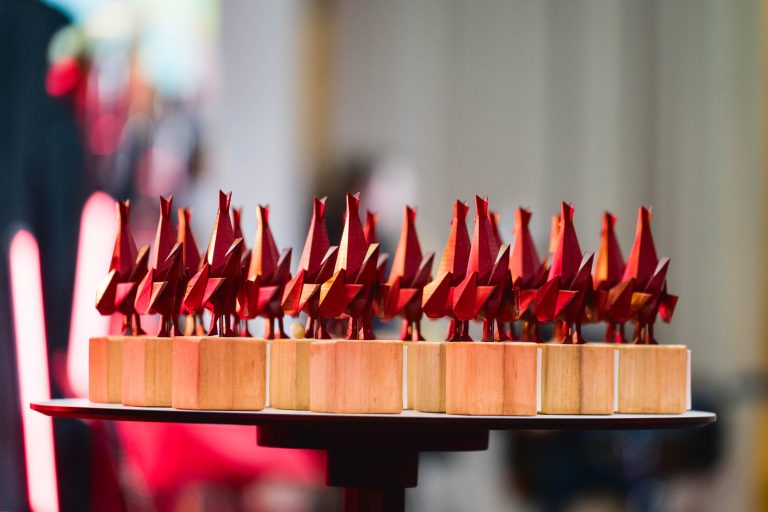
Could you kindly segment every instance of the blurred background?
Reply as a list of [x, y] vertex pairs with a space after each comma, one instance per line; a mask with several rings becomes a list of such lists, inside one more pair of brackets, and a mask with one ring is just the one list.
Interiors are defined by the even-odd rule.
[[[485, 194], [501, 216], [501, 236], [510, 243], [514, 208], [527, 205], [534, 213], [531, 224], [541, 254], [546, 254], [551, 217], [562, 200], [574, 203], [576, 228], [584, 251], [597, 249], [602, 211], [618, 215], [617, 231], [625, 256], [631, 244], [638, 205], [651, 204], [657, 250], [672, 259], [669, 289], [682, 297], [673, 323], [657, 329], [660, 342], [687, 344], [693, 351], [694, 407], [718, 412], [716, 426], [673, 433], [493, 433], [489, 452], [422, 456], [419, 487], [406, 492], [410, 510], [768, 510], [768, 415], [766, 411], [766, 240], [768, 193], [764, 158], [768, 6], [764, 1], [622, 0], [389, 0], [5, 0], [0, 3], [0, 353], [0, 510], [129, 510], [337, 510], [339, 491], [323, 487], [323, 461], [317, 453], [256, 448], [252, 428], [54, 421], [52, 447], [45, 452], [46, 420], [25, 413], [28, 400], [87, 394], [87, 338], [113, 328], [93, 308], [94, 287], [107, 271], [115, 228], [113, 199], [132, 199], [132, 222], [138, 243], [148, 243], [153, 237], [159, 194], [173, 194], [177, 205], [191, 205], [198, 244], [204, 247], [214, 220], [217, 189], [233, 190], [233, 205], [242, 206], [244, 239], [253, 241], [257, 203], [271, 205], [270, 222], [279, 246], [301, 248], [309, 220], [312, 194], [328, 195], [331, 239], [339, 239], [344, 193], [361, 191], [364, 206], [379, 213], [379, 238], [390, 253], [396, 245], [404, 204], [418, 205], [417, 225], [424, 250], [441, 251], [447, 237], [452, 201]], [[43, 430], [36, 447], [22, 442], [26, 419]], [[13, 280], [34, 292], [23, 296], [10, 293]], [[426, 338], [439, 340], [443, 326], [429, 324]], [[47, 461], [56, 465], [54, 474], [31, 470]], [[35, 492], [48, 496], [34, 506]]]

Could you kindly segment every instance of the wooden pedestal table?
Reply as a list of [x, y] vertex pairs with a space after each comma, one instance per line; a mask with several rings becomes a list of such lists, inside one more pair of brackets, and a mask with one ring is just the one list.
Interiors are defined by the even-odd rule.
[[183, 409], [244, 410], [259, 410], [264, 408], [266, 403], [266, 354], [267, 342], [261, 339], [233, 337], [178, 337], [173, 339], [173, 407]]
[[282, 339], [270, 341], [270, 369], [269, 373], [270, 389], [270, 407], [277, 409], [298, 410], [309, 410], [310, 402], [310, 347], [314, 340], [306, 339]]
[[122, 342], [125, 336], [105, 336], [107, 337], [90, 338], [89, 343], [89, 399], [94, 402], [111, 403], [120, 403], [122, 386]]
[[647, 414], [662, 413], [671, 414], [684, 412], [687, 408], [688, 366], [688, 349], [682, 345], [623, 345], [615, 345], [618, 352], [617, 403], [617, 411], [623, 413], [643, 413]]
[[122, 346], [122, 381], [121, 400], [122, 404], [134, 406], [167, 407], [172, 405], [172, 358], [173, 338], [142, 336], [123, 337]]
[[97, 404], [84, 399], [60, 399], [31, 404], [32, 409], [51, 416], [66, 418], [218, 424], [258, 425], [257, 440], [261, 446], [320, 449], [328, 451], [326, 480], [329, 485], [345, 487], [345, 510], [395, 511], [404, 509], [405, 489], [417, 485], [418, 453], [424, 451], [467, 451], [488, 449], [488, 430], [594, 430], [663, 429], [699, 427], [715, 421], [714, 413], [692, 411], [679, 415], [547, 416], [458, 416], [410, 411], [399, 414], [325, 414], [300, 411], [284, 411], [268, 408], [261, 411], [213, 411], [164, 408], [128, 407], [117, 404]]

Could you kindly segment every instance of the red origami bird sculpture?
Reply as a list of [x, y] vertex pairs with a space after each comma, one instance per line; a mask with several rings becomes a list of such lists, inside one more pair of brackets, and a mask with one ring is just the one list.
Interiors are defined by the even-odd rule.
[[136, 312], [142, 315], [151, 314], [158, 314], [162, 317], [158, 336], [165, 337], [176, 335], [177, 331], [176, 323], [180, 310], [185, 285], [184, 281], [183, 252], [182, 244], [176, 241], [176, 234], [171, 219], [172, 197], [166, 198], [160, 197], [160, 213], [153, 251], [148, 272], [139, 284], [135, 302]]
[[670, 262], [669, 258], [658, 259], [650, 227], [651, 211], [645, 207], [640, 207], [634, 242], [626, 263], [622, 281], [633, 281], [634, 291], [632, 301], [636, 326], [632, 342], [640, 344], [657, 344], [654, 334], [654, 324], [659, 313], [663, 321], [670, 322], [679, 297], [667, 293], [666, 276]]
[[585, 344], [581, 332], [581, 325], [585, 318], [585, 304], [592, 290], [591, 270], [593, 259], [593, 254], [582, 255], [573, 223], [574, 207], [562, 202], [560, 221], [560, 228], [547, 281], [538, 289], [534, 301], [534, 310], [537, 320], [541, 322], [555, 322], [555, 334], [553, 339], [564, 343]]
[[421, 331], [420, 324], [423, 314], [422, 305], [423, 289], [431, 280], [431, 271], [434, 259], [434, 252], [423, 256], [415, 225], [416, 210], [406, 205], [400, 237], [384, 292], [385, 300], [383, 317], [388, 318], [399, 316], [403, 318], [400, 339], [404, 341], [424, 341]]
[[476, 196], [476, 211], [473, 234], [468, 263], [466, 280], [474, 274], [476, 280], [475, 305], [478, 309], [476, 318], [483, 321], [482, 341], [504, 341], [509, 340], [502, 323], [505, 318], [513, 318], [517, 315], [518, 305], [517, 293], [512, 287], [509, 267], [510, 255], [510, 248], [508, 244], [499, 244], [500, 236], [493, 226], [492, 215], [488, 208], [488, 200]]
[[140, 318], [135, 309], [135, 300], [138, 284], [143, 278], [147, 272], [149, 252], [149, 246], [142, 246], [138, 251], [129, 224], [130, 201], [116, 203], [118, 225], [115, 243], [108, 274], [99, 286], [96, 299], [96, 308], [103, 315], [110, 315], [117, 313], [122, 314], [122, 333], [126, 335], [140, 335], [145, 333], [141, 327]]
[[241, 263], [243, 248], [243, 238], [235, 238], [230, 215], [231, 194], [225, 194], [219, 191], [219, 205], [215, 223], [204, 261], [199, 270], [188, 282], [183, 301], [185, 308], [193, 314], [197, 314], [205, 307], [211, 311], [211, 323], [208, 330], [208, 335], [235, 336], [239, 333], [234, 325], [236, 318], [236, 298], [242, 279]]
[[[200, 268], [202, 258], [192, 231], [190, 223], [191, 213], [190, 208], [178, 208], [178, 219], [177, 242], [182, 244], [183, 278], [183, 283], [188, 283], [191, 278], [195, 275]], [[188, 311], [182, 300], [180, 312], [186, 315], [184, 334], [185, 336], [202, 335], [205, 333], [201, 311], [195, 313]]]
[[342, 316], [349, 318], [347, 333], [347, 339], [374, 339], [372, 325], [374, 301], [379, 291], [380, 282], [379, 261], [379, 244], [367, 244], [358, 211], [359, 205], [359, 195], [347, 194], [344, 226], [333, 275], [322, 284], [320, 295], [320, 307], [321, 315], [326, 318], [338, 318]]
[[[469, 321], [476, 318], [495, 287], [478, 283], [478, 275], [487, 280], [491, 273], [487, 267], [493, 264], [491, 258], [492, 244], [487, 212], [487, 202], [484, 207], [480, 205], [484, 200], [478, 198], [478, 210], [476, 214], [476, 231], [474, 239], [478, 240], [478, 244], [471, 243], [466, 226], [466, 215], [469, 209], [465, 203], [457, 200], [454, 206], [449, 237], [440, 262], [436, 279], [424, 287], [422, 305], [424, 313], [432, 319], [447, 316], [451, 319], [446, 337], [446, 341], [471, 341], [469, 330]], [[477, 226], [482, 215], [482, 228]], [[477, 230], [482, 229], [482, 236]]]
[[283, 311], [287, 314], [295, 316], [302, 312], [308, 314], [308, 319], [305, 331], [308, 337], [319, 339], [329, 339], [325, 321], [320, 310], [320, 297], [321, 285], [333, 275], [338, 248], [330, 246], [325, 219], [325, 198], [319, 200], [316, 196], [313, 201], [312, 218], [297, 272], [286, 284], [282, 302]]
[[[291, 278], [290, 273], [291, 249], [285, 250], [279, 255], [268, 221], [269, 215], [269, 207], [260, 205], [257, 210], [257, 229], [253, 248], [250, 252], [250, 260], [248, 265], [246, 278], [238, 296], [238, 313], [242, 319], [246, 320], [260, 316], [266, 319], [264, 338], [269, 339], [282, 339], [287, 338], [283, 324], [283, 315], [282, 300], [285, 286]], [[247, 323], [246, 330], [240, 335], [247, 335]], [[275, 329], [275, 320], [277, 320], [277, 329]]]
[[605, 338], [606, 342], [623, 343], [625, 339], [624, 330], [624, 323], [630, 319], [636, 310], [632, 305], [634, 279], [622, 280], [625, 264], [622, 253], [614, 229], [617, 218], [609, 212], [605, 212], [602, 219], [601, 240], [595, 263], [593, 274], [594, 295], [588, 306], [588, 314], [591, 320], [596, 321], [604, 320], [607, 324]]
[[[539, 323], [533, 310], [534, 299], [538, 289], [546, 282], [548, 270], [546, 258], [542, 263], [539, 256], [529, 228], [529, 223], [532, 215], [530, 211], [519, 207], [515, 212], [514, 240], [511, 250], [509, 266], [511, 274], [512, 286], [519, 290], [519, 315], [511, 320], [520, 320], [521, 324], [520, 340], [525, 341], [540, 342]], [[509, 335], [511, 339], [517, 339], [513, 324]]]

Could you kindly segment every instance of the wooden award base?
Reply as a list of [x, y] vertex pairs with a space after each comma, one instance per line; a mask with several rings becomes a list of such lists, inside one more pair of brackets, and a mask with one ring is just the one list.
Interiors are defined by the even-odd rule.
[[167, 407], [171, 406], [172, 360], [173, 338], [169, 338], [142, 336], [123, 337], [122, 346], [122, 354], [123, 364], [121, 401], [123, 405], [156, 407]]
[[122, 377], [122, 344], [123, 336], [109, 336], [89, 339], [89, 399], [94, 402], [109, 403], [121, 403]]
[[446, 413], [451, 414], [474, 415], [536, 415], [537, 397], [537, 345], [533, 343], [513, 342], [449, 342], [446, 347]]
[[446, 412], [446, 342], [421, 342], [409, 342], [407, 349], [407, 386], [408, 408], [423, 412]]
[[617, 412], [622, 413], [657, 414], [680, 414], [686, 411], [687, 402], [688, 362], [687, 347], [680, 345], [617, 345], [618, 356], [618, 401]]
[[267, 341], [259, 339], [232, 337], [178, 337], [173, 339], [173, 407], [183, 409], [240, 410], [262, 410], [266, 403], [266, 359]]
[[401, 413], [403, 403], [403, 346], [401, 341], [383, 341], [332, 340], [313, 342], [310, 347], [310, 410], [316, 412], [349, 413]]
[[614, 410], [614, 344], [593, 343], [577, 345], [554, 343], [539, 344], [542, 350], [541, 413], [546, 414], [612, 414]]
[[310, 404], [310, 347], [314, 340], [306, 339], [282, 339], [270, 341], [270, 367], [269, 371], [270, 393], [270, 407], [277, 409], [300, 410], [309, 410]]

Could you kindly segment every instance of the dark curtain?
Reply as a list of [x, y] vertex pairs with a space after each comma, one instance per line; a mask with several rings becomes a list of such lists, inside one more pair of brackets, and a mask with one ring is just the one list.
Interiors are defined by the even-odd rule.
[[[53, 33], [70, 22], [62, 14], [37, 0], [0, 0], [0, 238], [3, 244], [0, 262], [0, 510], [22, 510], [27, 507], [15, 363], [13, 328], [10, 306], [7, 252], [10, 238], [18, 227], [24, 226], [33, 232], [40, 246], [45, 310], [50, 353], [65, 351], [67, 344], [80, 210], [89, 187], [84, 169], [82, 145], [72, 103], [65, 98], [51, 98], [45, 91], [48, 43]], [[74, 422], [56, 422], [56, 429], [62, 510], [81, 508], [87, 498], [87, 468], [81, 463], [89, 458], [82, 452], [87, 439], [76, 440], [84, 435], [84, 425]], [[59, 394], [52, 379], [54, 396]]]

